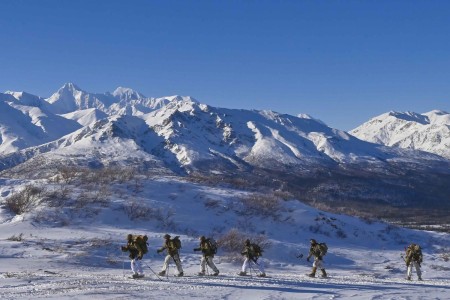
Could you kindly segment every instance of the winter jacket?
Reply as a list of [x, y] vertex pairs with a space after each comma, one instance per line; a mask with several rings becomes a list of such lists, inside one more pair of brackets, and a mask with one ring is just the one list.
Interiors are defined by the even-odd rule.
[[243, 251], [242, 249], [241, 254], [250, 259], [255, 261], [256, 260], [261, 256], [261, 253], [257, 253], [254, 248], [253, 245], [253, 244], [249, 245], [245, 245]]
[[405, 258], [406, 265], [408, 265], [413, 261], [414, 261], [420, 264], [420, 262], [421, 264], [423, 259], [422, 252], [419, 246], [415, 244], [411, 244], [406, 250], [406, 260]]
[[167, 249], [168, 253], [168, 255], [172, 256], [172, 257], [179, 254], [179, 252], [175, 245], [174, 241], [171, 239], [168, 240], [167, 239], [161, 248], [157, 250], [158, 252], [158, 253], [163, 251]]
[[195, 248], [194, 251], [202, 251], [203, 256], [206, 257], [214, 257], [214, 252], [210, 247], [210, 246], [206, 239], [205, 241], [201, 241], [198, 248]]
[[129, 257], [132, 259], [139, 258], [137, 259], [142, 259], [143, 255], [144, 255], [143, 250], [140, 246], [139, 244], [138, 244], [133, 241], [129, 241], [126, 246], [124, 246], [122, 247], [122, 251], [126, 252], [128, 251], [130, 252]]
[[311, 245], [309, 252], [308, 259], [312, 256], [320, 260], [322, 259], [322, 250], [318, 242], [317, 244], [313, 245]]

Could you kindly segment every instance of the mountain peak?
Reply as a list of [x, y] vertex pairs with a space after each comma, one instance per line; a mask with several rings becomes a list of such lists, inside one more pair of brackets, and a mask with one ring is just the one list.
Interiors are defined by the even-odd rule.
[[66, 83], [59, 89], [61, 90], [78, 91], [82, 91], [81, 88], [79, 88], [76, 84], [72, 83]]
[[115, 91], [111, 94], [115, 97], [120, 99], [121, 100], [136, 100], [146, 98], [144, 95], [130, 88], [123, 87], [119, 87], [115, 89]]

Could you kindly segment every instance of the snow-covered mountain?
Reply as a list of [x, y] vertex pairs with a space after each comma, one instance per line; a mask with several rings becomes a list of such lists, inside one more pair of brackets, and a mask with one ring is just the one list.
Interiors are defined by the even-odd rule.
[[351, 134], [363, 140], [388, 146], [421, 150], [437, 154], [450, 159], [450, 114], [443, 111], [436, 110], [421, 114], [411, 112], [389, 112], [376, 117], [350, 131]]
[[[20, 97], [18, 99], [12, 96], [18, 94], [11, 94], [12, 99], [6, 96], [9, 96], [0, 94], [0, 97], [11, 101], [0, 101], [0, 154], [6, 154], [30, 147], [43, 144], [55, 140], [80, 128], [79, 124], [73, 121], [51, 113], [46, 110], [44, 105], [36, 98], [28, 96], [24, 98]], [[23, 101], [29, 104], [30, 99], [33, 105], [22, 105]]]
[[[255, 182], [266, 176], [279, 179], [299, 193], [308, 194], [308, 199], [328, 199], [327, 201], [347, 201], [349, 196], [360, 201], [380, 201], [397, 205], [422, 204], [428, 201], [434, 205], [440, 205], [450, 186], [450, 161], [438, 155], [422, 151], [385, 146], [361, 140], [343, 131], [329, 127], [323, 122], [306, 115], [295, 116], [268, 111], [225, 109], [208, 106], [190, 97], [175, 96], [158, 98], [140, 98], [142, 94], [121, 87], [113, 93], [97, 94], [87, 93], [73, 84], [66, 84], [40, 107], [19, 104], [18, 93], [1, 94], [0, 126], [1, 134], [0, 171], [7, 170], [13, 174], [23, 174], [31, 170], [50, 168], [60, 163], [90, 166], [127, 165], [142, 168], [161, 168], [180, 174], [222, 174], [233, 177], [252, 177]], [[433, 189], [416, 191], [419, 185], [433, 186]], [[307, 179], [309, 185], [299, 184]], [[423, 116], [422, 123], [429, 117]]]
[[142, 115], [160, 107], [171, 101], [169, 98], [148, 98], [140, 93], [129, 88], [119, 87], [112, 93], [107, 92], [102, 94], [96, 93], [90, 93], [83, 90], [73, 83], [67, 83], [50, 97], [44, 100], [51, 104], [51, 108], [54, 113], [65, 114], [80, 110], [95, 108], [96, 109], [110, 115], [124, 114], [129, 115]]

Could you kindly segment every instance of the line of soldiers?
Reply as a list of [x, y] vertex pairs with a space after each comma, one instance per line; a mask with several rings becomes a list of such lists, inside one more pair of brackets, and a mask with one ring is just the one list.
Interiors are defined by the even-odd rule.
[[[248, 238], [244, 243], [244, 248], [241, 253], [245, 258], [241, 270], [237, 275], [246, 276], [249, 268], [252, 268], [251, 264], [254, 263], [259, 270], [258, 277], [266, 277], [264, 262], [261, 258], [263, 250], [257, 244], [251, 243]], [[127, 237], [127, 245], [122, 247], [122, 251], [130, 251], [131, 269], [133, 273], [133, 278], [139, 278], [144, 277], [141, 262], [140, 262], [147, 250], [147, 237], [143, 238], [145, 246], [136, 241], [130, 233]], [[170, 261], [174, 262], [179, 273], [174, 276], [183, 276], [184, 274], [179, 254], [179, 249], [181, 246], [177, 244], [176, 238], [172, 239], [170, 235], [166, 233], [162, 247], [157, 250], [157, 254], [167, 250], [167, 254], [164, 261], [162, 269], [157, 275], [165, 277]], [[206, 264], [213, 270], [212, 276], [216, 276], [220, 273], [213, 260], [216, 250], [211, 245], [205, 236], [199, 237], [199, 247], [193, 249], [193, 251], [202, 251], [202, 257], [200, 263], [200, 270], [197, 275], [202, 276], [206, 275]], [[313, 256], [314, 260], [311, 273], [307, 276], [315, 278], [317, 269], [320, 269], [322, 277], [328, 277], [324, 267], [323, 258], [327, 251], [327, 246], [323, 243], [318, 243], [315, 239], [311, 239], [309, 253], [307, 257], [308, 263]], [[420, 246], [413, 243], [406, 248], [406, 256], [404, 259], [407, 266], [407, 280], [411, 280], [413, 266], [416, 270], [418, 280], [422, 280], [421, 273], [421, 265], [423, 258], [422, 252]]]

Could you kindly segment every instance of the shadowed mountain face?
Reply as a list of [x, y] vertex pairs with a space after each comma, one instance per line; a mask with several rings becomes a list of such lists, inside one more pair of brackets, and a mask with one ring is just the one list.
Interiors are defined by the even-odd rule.
[[148, 98], [130, 89], [118, 88], [113, 93], [97, 94], [88, 93], [73, 84], [66, 84], [46, 100], [26, 93], [9, 92], [0, 96], [0, 167], [3, 176], [32, 176], [45, 169], [50, 170], [59, 164], [99, 167], [114, 165], [133, 166], [142, 170], [153, 168], [213, 181], [240, 185], [242, 180], [248, 188], [278, 190], [306, 202], [348, 212], [349, 208], [369, 213], [383, 207], [404, 208], [448, 209], [450, 205], [447, 196], [450, 192], [450, 161], [440, 156], [427, 152], [393, 147], [361, 140], [354, 136], [367, 136], [366, 132], [375, 132], [373, 124], [389, 124], [383, 127], [386, 132], [377, 139], [392, 139], [392, 129], [398, 128], [390, 123], [393, 118], [403, 125], [403, 131], [415, 124], [419, 126], [438, 125], [448, 129], [445, 113], [435, 112], [423, 115], [390, 113], [352, 131], [352, 135], [340, 130], [331, 128], [324, 123], [305, 114], [296, 117], [275, 112], [216, 108], [197, 102], [194, 98], [177, 96], [158, 98]]

